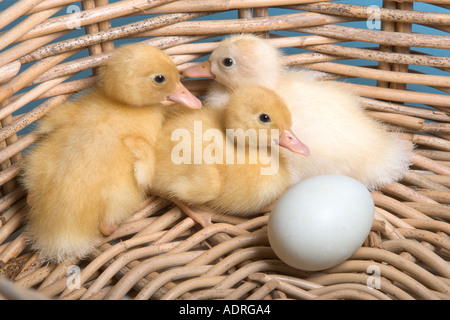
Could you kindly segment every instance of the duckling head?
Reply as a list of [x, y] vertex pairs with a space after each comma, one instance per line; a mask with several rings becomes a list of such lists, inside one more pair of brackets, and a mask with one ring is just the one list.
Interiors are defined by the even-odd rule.
[[[252, 142], [250, 138], [248, 144], [254, 147], [259, 146], [260, 148], [264, 146], [270, 147], [273, 141], [281, 146], [286, 148], [290, 151], [308, 156], [310, 153], [309, 148], [296, 137], [291, 128], [292, 124], [291, 113], [281, 97], [271, 90], [261, 86], [249, 85], [233, 90], [229, 101], [225, 109], [224, 122], [225, 129], [240, 130], [244, 132], [255, 132], [260, 138]], [[273, 136], [274, 131], [278, 134]], [[265, 131], [265, 135], [261, 134]]]
[[168, 104], [172, 102], [176, 102], [191, 108], [201, 108], [201, 102], [184, 87], [180, 81], [180, 75], [173, 61], [164, 53], [158, 48], [142, 43], [136, 43], [123, 46], [115, 50], [111, 56], [99, 69], [99, 79], [98, 86], [107, 96], [127, 105], [136, 106], [153, 105], [161, 103]]
[[273, 87], [278, 81], [282, 68], [282, 61], [280, 51], [273, 47], [265, 40], [254, 35], [248, 34], [238, 34], [225, 38], [212, 53], [208, 61], [193, 66], [188, 68], [183, 72], [185, 76], [193, 78], [208, 78], [213, 79], [225, 86], [232, 89], [247, 84], [256, 84], [268, 87]]

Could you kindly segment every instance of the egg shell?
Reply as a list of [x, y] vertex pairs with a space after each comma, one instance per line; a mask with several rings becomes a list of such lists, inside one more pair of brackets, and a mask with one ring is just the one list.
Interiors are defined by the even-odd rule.
[[270, 214], [268, 225], [268, 235], [271, 246], [278, 257], [287, 264], [295, 268], [307, 271], [314, 271], [326, 269], [335, 266], [349, 258], [363, 243], [371, 229], [374, 216], [374, 204], [372, 196], [365, 186], [355, 179], [340, 175], [322, 175], [305, 180], [291, 187], [280, 198]]

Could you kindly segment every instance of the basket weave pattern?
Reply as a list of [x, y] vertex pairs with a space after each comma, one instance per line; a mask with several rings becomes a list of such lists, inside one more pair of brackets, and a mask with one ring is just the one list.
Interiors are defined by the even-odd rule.
[[[421, 1], [441, 8], [444, 13], [415, 11], [412, 1], [384, 1], [381, 8], [314, 0], [220, 1], [129, 0], [125, 1], [89, 0], [78, 2], [67, 0], [21, 0], [0, 11], [0, 27], [5, 30], [0, 36], [0, 276], [12, 280], [14, 287], [0, 285], [0, 297], [40, 297], [62, 299], [313, 299], [450, 299], [450, 293], [450, 165], [450, 56], [450, 31], [450, 1]], [[267, 236], [268, 213], [252, 218], [217, 216], [210, 227], [202, 229], [176, 207], [164, 199], [150, 197], [136, 213], [86, 259], [75, 264], [41, 264], [37, 253], [30, 251], [23, 233], [23, 226], [26, 209], [26, 195], [18, 183], [22, 152], [36, 141], [37, 136], [31, 129], [34, 122], [81, 90], [88, 88], [96, 81], [96, 69], [122, 41], [143, 41], [161, 48], [172, 57], [180, 71], [191, 65], [193, 60], [206, 56], [217, 46], [217, 37], [240, 32], [258, 33], [268, 37], [276, 47], [307, 49], [284, 56], [286, 64], [315, 70], [322, 81], [358, 78], [369, 79], [370, 84], [357, 84], [347, 81], [346, 85], [359, 94], [361, 103], [372, 117], [388, 124], [416, 145], [411, 167], [403, 179], [372, 193], [376, 206], [373, 227], [363, 246], [349, 259], [336, 267], [318, 272], [306, 272], [293, 269], [279, 260], [270, 247]], [[203, 95], [210, 81], [188, 80], [185, 85], [196, 95]], [[232, 11], [235, 18], [225, 21], [213, 13]], [[413, 25], [427, 27], [429, 34], [413, 32]], [[355, 26], [354, 21], [366, 22], [363, 27]], [[85, 76], [78, 75], [85, 70], [93, 70]], [[421, 51], [430, 48], [435, 49], [432, 54]], [[363, 45], [347, 45], [357, 41]]]

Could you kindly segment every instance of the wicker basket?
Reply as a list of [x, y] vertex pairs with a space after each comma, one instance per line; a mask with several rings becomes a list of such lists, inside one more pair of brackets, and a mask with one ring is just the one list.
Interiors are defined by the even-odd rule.
[[[359, 1], [361, 5], [315, 0], [249, 0], [211, 1], [135, 0], [121, 1], [87, 0], [80, 3], [70, 0], [22, 0], [0, 10], [0, 26], [6, 31], [0, 35], [0, 141], [0, 275], [13, 283], [0, 282], [0, 298], [108, 299], [136, 298], [142, 299], [450, 299], [450, 191], [450, 61], [449, 57], [450, 41], [450, 0], [386, 1], [379, 8], [366, 1]], [[376, 206], [373, 228], [363, 246], [349, 259], [336, 267], [318, 272], [303, 272], [287, 266], [278, 259], [270, 248], [267, 237], [267, 214], [250, 219], [222, 216], [215, 219], [210, 227], [202, 229], [165, 199], [149, 198], [142, 208], [87, 259], [76, 264], [41, 264], [35, 252], [30, 251], [23, 235], [26, 195], [17, 183], [22, 152], [36, 141], [32, 123], [76, 93], [91, 86], [96, 80], [96, 67], [109, 56], [111, 50], [125, 42], [144, 41], [165, 49], [182, 71], [194, 60], [208, 55], [215, 47], [220, 36], [241, 32], [262, 33], [277, 46], [287, 48], [286, 63], [315, 70], [324, 81], [346, 78], [345, 84], [358, 92], [362, 104], [371, 116], [389, 124], [417, 145], [410, 169], [403, 180], [372, 193]], [[203, 95], [209, 81], [191, 80], [186, 84], [196, 95]], [[414, 10], [418, 3], [424, 11]]]

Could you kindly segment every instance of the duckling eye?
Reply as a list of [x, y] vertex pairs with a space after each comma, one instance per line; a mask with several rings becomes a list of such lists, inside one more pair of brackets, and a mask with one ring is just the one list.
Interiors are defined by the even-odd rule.
[[166, 77], [162, 75], [157, 75], [154, 77], [154, 81], [159, 84], [161, 84], [165, 82], [166, 81]]
[[266, 114], [260, 114], [259, 119], [260, 121], [264, 123], [268, 123], [272, 121], [271, 120], [270, 117]]
[[222, 60], [222, 64], [226, 67], [231, 67], [234, 63], [233, 59], [229, 58], [226, 58]]

